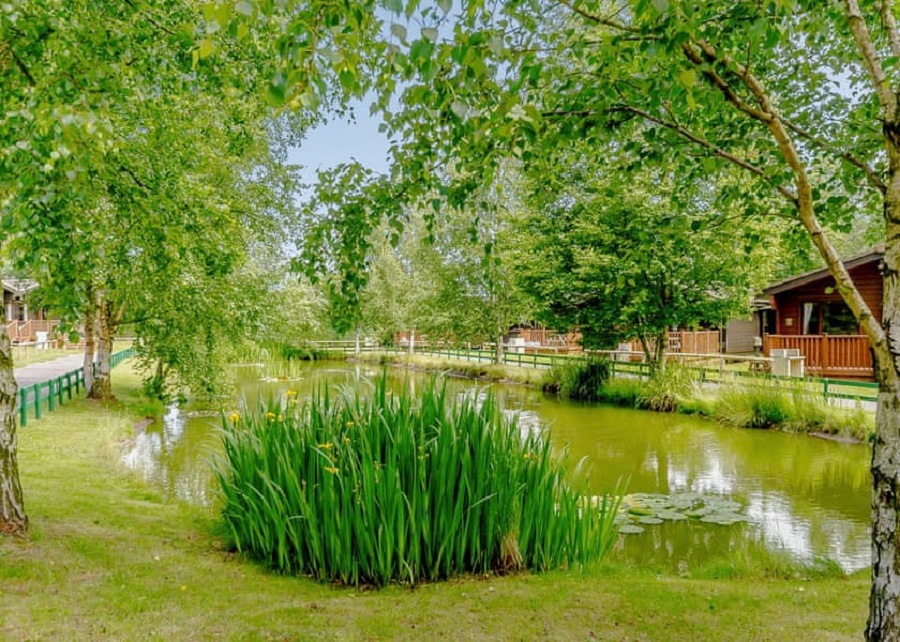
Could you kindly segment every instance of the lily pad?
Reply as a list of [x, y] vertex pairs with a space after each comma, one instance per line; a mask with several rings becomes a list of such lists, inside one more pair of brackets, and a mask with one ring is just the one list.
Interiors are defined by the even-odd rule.
[[719, 524], [724, 525], [729, 525], [748, 520], [745, 516], [733, 513], [713, 513], [704, 516], [699, 520], [702, 522]]
[[664, 520], [657, 517], [651, 516], [641, 517], [638, 521], [639, 523], [644, 524], [652, 525], [659, 524], [663, 523]]
[[688, 491], [665, 495], [657, 493], [637, 493], [623, 497], [616, 520], [622, 527], [629, 526], [661, 524], [665, 521], [685, 521], [692, 519], [708, 524], [727, 525], [748, 521], [747, 516], [739, 514], [743, 505], [729, 497], [717, 494], [704, 495], [693, 491]]
[[624, 524], [619, 528], [619, 532], [625, 534], [638, 534], [644, 532], [643, 528], [634, 524]]
[[655, 513], [652, 509], [644, 507], [638, 506], [633, 506], [628, 508], [628, 512], [633, 515], [639, 516], [651, 516]]
[[682, 521], [688, 519], [687, 515], [671, 510], [667, 510], [665, 511], [661, 511], [655, 515], [661, 520], [678, 521]]

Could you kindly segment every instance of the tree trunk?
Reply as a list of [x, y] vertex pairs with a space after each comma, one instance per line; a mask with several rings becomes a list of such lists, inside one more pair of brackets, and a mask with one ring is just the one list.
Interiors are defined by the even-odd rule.
[[498, 331], [496, 343], [494, 359], [494, 363], [498, 365], [502, 365], [504, 361], [503, 340], [503, 336], [502, 331]]
[[668, 340], [668, 330], [664, 330], [656, 337], [656, 344], [654, 350], [654, 356], [653, 361], [651, 364], [651, 372], [654, 374], [662, 374], [665, 372], [666, 364], [666, 351]]
[[647, 337], [643, 335], [639, 335], [639, 339], [643, 353], [645, 362], [649, 364], [652, 364], [653, 359]]
[[18, 534], [27, 530], [28, 522], [24, 507], [23, 493], [19, 478], [17, 459], [16, 404], [18, 388], [14, 377], [10, 341], [5, 329], [5, 317], [0, 309], [0, 534]]
[[355, 331], [355, 335], [354, 354], [358, 357], [361, 351], [360, 348], [360, 333], [358, 325]]
[[408, 351], [409, 355], [414, 355], [415, 334], [415, 330], [409, 330], [409, 340]]
[[866, 637], [871, 642], [881, 642], [900, 639], [900, 418], [900, 236], [900, 132], [895, 125], [892, 136], [885, 126], [890, 171], [884, 202], [886, 240], [883, 273], [883, 324], [889, 356], [876, 343], [873, 350], [876, 376], [880, 385], [876, 416], [876, 430], [873, 445], [871, 470], [873, 483], [871, 502], [872, 510], [872, 579]]
[[85, 315], [85, 347], [83, 365], [83, 373], [85, 388], [87, 396], [90, 396], [93, 388], [93, 369], [94, 357], [96, 349], [96, 308], [92, 299], [89, 310]]
[[111, 306], [105, 301], [100, 307], [98, 335], [97, 366], [96, 376], [89, 396], [94, 399], [105, 400], [110, 400], [114, 399], [111, 388], [111, 359], [116, 328], [116, 323], [112, 313]]

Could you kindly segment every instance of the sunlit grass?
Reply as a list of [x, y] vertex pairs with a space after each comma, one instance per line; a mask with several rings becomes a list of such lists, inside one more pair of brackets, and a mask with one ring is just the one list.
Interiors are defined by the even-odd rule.
[[701, 642], [773, 640], [815, 640], [824, 642], [857, 639], [865, 624], [868, 577], [862, 572], [846, 579], [779, 571], [774, 577], [750, 555], [746, 564], [726, 561], [708, 569], [690, 569], [691, 579], [680, 578], [662, 569], [623, 564], [612, 553], [598, 570], [464, 577], [448, 582], [418, 584], [414, 591], [393, 584], [378, 591], [359, 591], [273, 573], [224, 550], [210, 527], [215, 523], [205, 509], [170, 502], [117, 465], [124, 444], [133, 438], [141, 378], [125, 364], [115, 370], [114, 391], [121, 403], [108, 405], [78, 399], [20, 431], [20, 466], [32, 531], [25, 540], [0, 540], [0, 639], [13, 641], [180, 640], [618, 640], [629, 639]]

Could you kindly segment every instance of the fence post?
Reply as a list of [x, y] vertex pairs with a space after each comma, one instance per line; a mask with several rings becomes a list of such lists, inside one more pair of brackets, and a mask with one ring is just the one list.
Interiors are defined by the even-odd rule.
[[62, 384], [63, 376], [57, 377], [57, 401], [58, 405], [62, 405], [64, 400], [64, 390]]
[[48, 387], [48, 411], [51, 412], [55, 410], [56, 403], [56, 399], [54, 387], [54, 380], [50, 379], [47, 383]]
[[824, 377], [823, 382], [823, 394], [826, 401], [828, 400], [829, 396], [829, 379]]
[[40, 419], [42, 415], [41, 400], [41, 385], [42, 384], [38, 383], [33, 386], [35, 396], [34, 401], [35, 419]]
[[25, 427], [27, 424], [27, 401], [28, 387], [19, 390], [20, 404], [19, 412], [20, 414], [20, 426]]

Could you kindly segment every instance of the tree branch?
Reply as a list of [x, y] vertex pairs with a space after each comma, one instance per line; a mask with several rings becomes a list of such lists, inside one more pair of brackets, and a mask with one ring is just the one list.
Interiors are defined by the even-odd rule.
[[[657, 124], [677, 133], [681, 136], [710, 151], [715, 155], [732, 163], [771, 183], [771, 179], [767, 176], [764, 170], [708, 141], [695, 134], [680, 124], [657, 117], [642, 109], [629, 105], [623, 105], [611, 111], [625, 111], [636, 115], [646, 120]], [[774, 185], [775, 189], [790, 202], [796, 206], [798, 197], [789, 189], [782, 185]]]
[[[726, 58], [723, 62], [735, 64], [739, 76], [769, 119], [766, 124], [775, 141], [782, 156], [790, 168], [797, 188], [796, 204], [798, 217], [827, 265], [839, 292], [870, 341], [879, 357], [878, 362], [884, 362], [886, 349], [884, 329], [872, 313], [850, 276], [837, 251], [825, 234], [816, 215], [812, 187], [805, 165], [798, 152], [785, 123], [781, 118], [762, 82], [742, 64], [734, 63]], [[715, 51], [709, 45], [704, 45], [704, 51], [715, 56]], [[848, 4], [856, 4], [856, 0], [847, 0]]]
[[36, 80], [25, 63], [16, 53], [13, 49], [12, 46], [7, 44], [5, 48], [10, 54], [16, 66], [19, 70], [26, 78], [30, 86], [36, 86]]
[[882, 0], [881, 5], [881, 12], [883, 27], [887, 33], [893, 55], [900, 57], [900, 31], [898, 31], [898, 25], [893, 13], [892, 0]]
[[731, 86], [716, 72], [707, 64], [719, 61], [713, 48], [706, 43], [701, 41], [698, 45], [703, 53], [702, 57], [689, 42], [682, 45], [682, 49], [688, 59], [695, 65], [702, 68], [701, 73], [710, 81], [712, 85], [722, 93], [726, 100], [738, 109], [755, 119], [767, 123], [771, 120], [771, 115], [759, 110], [740, 98]]
[[880, 56], [872, 41], [871, 35], [863, 17], [857, 0], [845, 0], [846, 13], [849, 26], [879, 99], [885, 120], [890, 123], [894, 123], [897, 115], [897, 99], [890, 87], [885, 74]]
[[[161, 24], [150, 15], [146, 12], [144, 12], [145, 17], [147, 20], [149, 22], [158, 29], [170, 35], [174, 36], [177, 34], [168, 28]], [[124, 0], [126, 4], [136, 11], [139, 11], [138, 7], [136, 7], [132, 0]]]
[[133, 170], [123, 164], [119, 164], [119, 170], [129, 175], [133, 182], [146, 192], [149, 192], [150, 190], [149, 186], [140, 179]]
[[831, 153], [837, 157], [844, 160], [864, 173], [869, 183], [881, 192], [885, 194], [887, 187], [885, 183], [875, 170], [854, 155], [849, 152], [843, 151], [836, 149], [826, 141], [812, 134], [791, 121], [781, 118], [782, 121], [786, 127], [802, 138], [809, 141], [818, 147]]
[[578, 15], [588, 20], [597, 24], [607, 26], [621, 32], [627, 32], [637, 34], [641, 33], [640, 29], [625, 24], [619, 21], [600, 15], [592, 13], [578, 6], [571, 0], [559, 0], [561, 4], [565, 6]]

